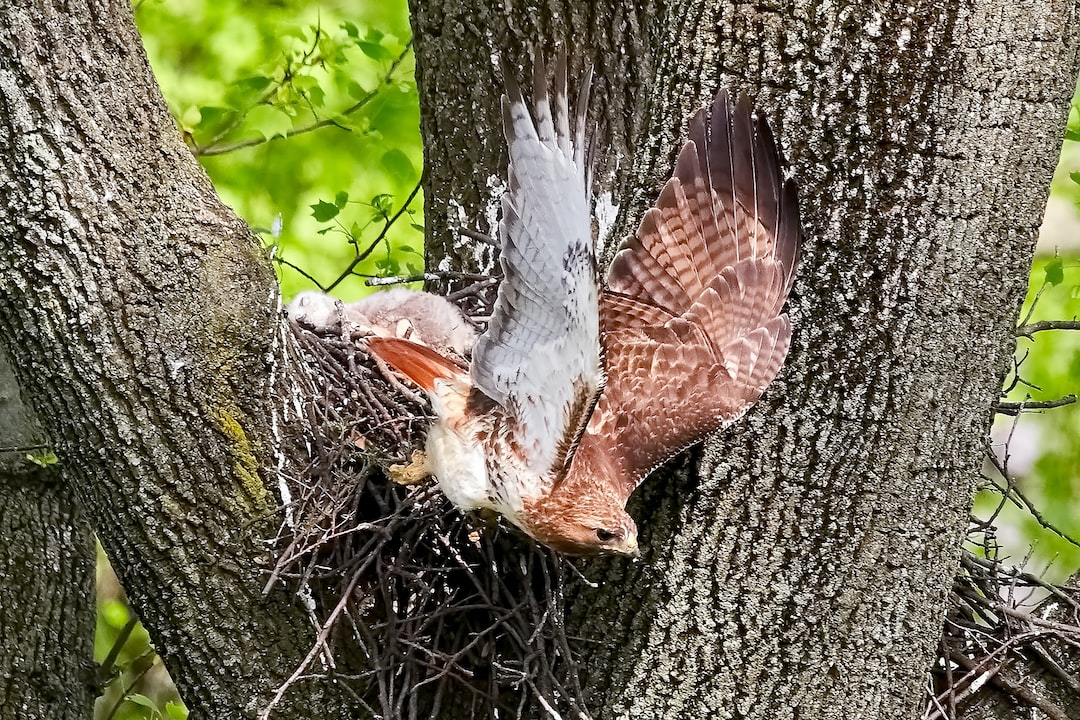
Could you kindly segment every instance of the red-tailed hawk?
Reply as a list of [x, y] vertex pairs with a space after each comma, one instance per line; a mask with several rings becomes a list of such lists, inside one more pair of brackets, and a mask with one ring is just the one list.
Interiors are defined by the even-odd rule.
[[630, 493], [661, 463], [744, 414], [778, 373], [788, 350], [791, 328], [783, 307], [794, 278], [801, 234], [794, 184], [783, 178], [779, 154], [765, 119], [753, 113], [745, 95], [732, 104], [725, 90], [694, 116], [671, 177], [634, 235], [622, 243], [601, 285], [596, 264], [590, 219], [590, 174], [584, 139], [591, 72], [581, 85], [571, 134], [564, 54], [555, 65], [552, 98], [542, 60], [534, 61], [532, 114], [508, 72], [503, 100], [504, 130], [509, 150], [509, 188], [503, 198], [500, 228], [502, 280], [488, 328], [477, 340], [468, 369], [426, 347], [395, 338], [371, 338], [370, 350], [429, 392], [437, 418], [426, 442], [427, 462], [447, 497], [462, 510], [487, 508], [498, 512], [541, 543], [566, 554], [637, 553], [637, 527], [624, 508]]

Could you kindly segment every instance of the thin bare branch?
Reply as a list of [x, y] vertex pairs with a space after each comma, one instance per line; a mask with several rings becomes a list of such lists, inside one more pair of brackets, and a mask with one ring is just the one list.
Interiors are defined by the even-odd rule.
[[1019, 402], [999, 402], [994, 405], [994, 409], [998, 413], [1011, 416], [1026, 412], [1060, 407], [1072, 404], [1078, 400], [1076, 394], [1070, 394], [1053, 400], [1041, 401], [1026, 400]]
[[341, 274], [332, 282], [324, 288], [324, 292], [330, 292], [351, 275], [358, 264], [368, 257], [385, 238], [388, 232], [401, 216], [407, 212], [411, 204], [422, 188], [425, 178], [423, 174], [413, 189], [397, 212], [387, 220], [377, 237], [362, 251], [357, 250], [355, 257]]
[[1016, 336], [1031, 338], [1035, 333], [1052, 330], [1080, 330], [1080, 321], [1074, 320], [1069, 321], [1063, 320], [1047, 320], [1023, 324], [1016, 328]]

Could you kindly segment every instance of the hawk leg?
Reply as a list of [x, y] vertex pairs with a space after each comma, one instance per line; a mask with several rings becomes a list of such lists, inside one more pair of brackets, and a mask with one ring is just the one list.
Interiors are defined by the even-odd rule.
[[426, 455], [423, 451], [417, 450], [412, 452], [410, 463], [406, 465], [396, 464], [390, 466], [388, 472], [390, 479], [395, 483], [406, 486], [419, 484], [432, 475]]

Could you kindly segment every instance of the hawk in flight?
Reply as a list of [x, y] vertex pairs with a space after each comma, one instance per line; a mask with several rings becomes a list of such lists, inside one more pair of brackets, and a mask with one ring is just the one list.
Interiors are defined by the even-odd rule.
[[591, 70], [577, 96], [572, 132], [567, 92], [565, 53], [559, 53], [550, 96], [543, 61], [534, 61], [531, 111], [508, 71], [502, 104], [510, 164], [499, 229], [503, 277], [488, 327], [476, 342], [468, 368], [422, 345], [398, 338], [370, 338], [370, 351], [428, 392], [437, 418], [426, 441], [427, 463], [447, 497], [461, 510], [492, 509], [540, 542], [564, 554], [637, 553], [637, 529], [624, 507], [633, 490], [661, 463], [742, 416], [775, 377], [786, 356], [792, 330], [782, 309], [794, 278], [801, 235], [795, 186], [783, 177], [780, 155], [765, 119], [753, 112], [745, 95], [733, 103], [725, 91], [693, 117], [673, 173], [634, 235], [623, 241], [602, 283], [597, 269], [591, 225], [590, 166], [584, 146]]

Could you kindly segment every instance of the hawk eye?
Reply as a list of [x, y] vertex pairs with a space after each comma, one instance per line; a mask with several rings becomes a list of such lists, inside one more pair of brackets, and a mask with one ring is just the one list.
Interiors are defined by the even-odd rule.
[[619, 536], [619, 532], [599, 528], [595, 530], [597, 539], [601, 542], [610, 542], [614, 540]]

